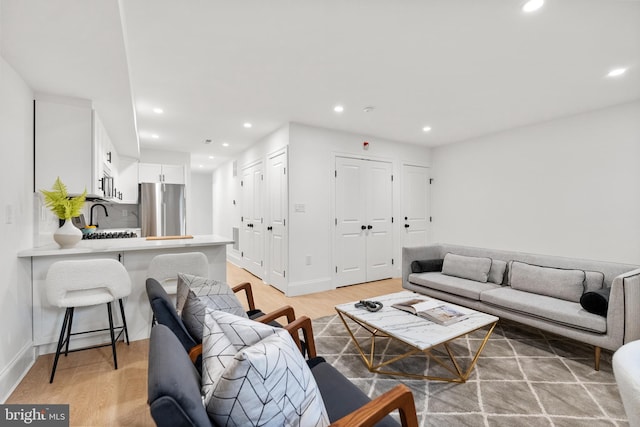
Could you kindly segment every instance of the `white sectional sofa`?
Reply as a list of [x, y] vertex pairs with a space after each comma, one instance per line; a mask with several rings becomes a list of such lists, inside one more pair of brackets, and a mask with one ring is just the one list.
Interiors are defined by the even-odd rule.
[[[402, 269], [403, 288], [512, 320], [592, 345], [595, 349], [595, 370], [599, 369], [601, 347], [614, 351], [626, 343], [640, 338], [640, 267], [635, 265], [612, 263], [443, 244], [436, 244], [431, 246], [403, 248]], [[599, 315], [592, 305], [584, 304], [594, 295], [604, 302]], [[589, 293], [584, 299], [580, 302], [584, 293]]]

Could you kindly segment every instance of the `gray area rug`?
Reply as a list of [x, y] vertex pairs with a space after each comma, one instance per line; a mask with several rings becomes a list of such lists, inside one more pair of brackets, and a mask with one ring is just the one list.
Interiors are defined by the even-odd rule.
[[[611, 353], [603, 350], [600, 371], [593, 370], [593, 347], [515, 323], [501, 320], [496, 327], [468, 381], [462, 384], [410, 379], [368, 372], [339, 317], [335, 315], [313, 320], [318, 355], [323, 357], [347, 377], [370, 397], [378, 396], [401, 382], [412, 390], [420, 425], [429, 426], [629, 426], [612, 372]], [[486, 331], [478, 331], [454, 341], [452, 348], [462, 368], [468, 366]], [[419, 355], [395, 363], [389, 367], [430, 375], [443, 375], [447, 373], [439, 365]], [[381, 359], [403, 353], [402, 346], [383, 338], [376, 344], [382, 351]], [[369, 335], [360, 328], [355, 335], [363, 337]]]

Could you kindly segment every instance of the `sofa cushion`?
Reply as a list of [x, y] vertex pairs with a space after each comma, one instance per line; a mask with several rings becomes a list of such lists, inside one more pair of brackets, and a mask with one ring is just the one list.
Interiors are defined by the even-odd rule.
[[314, 377], [298, 348], [287, 331], [226, 313], [207, 311], [203, 344], [203, 370], [202, 383], [207, 412], [216, 425], [305, 425], [322, 426], [330, 423]]
[[599, 333], [606, 333], [607, 329], [606, 318], [590, 313], [583, 309], [579, 303], [569, 301], [539, 294], [522, 291], [507, 287], [500, 287], [482, 293], [481, 298], [482, 302], [539, 318], [563, 324], [578, 329]]
[[480, 294], [484, 291], [499, 287], [500, 286], [492, 283], [484, 283], [452, 276], [448, 276], [438, 272], [431, 272], [429, 273], [414, 273], [409, 275], [408, 280], [411, 283], [453, 294], [476, 300], [480, 300]]
[[604, 273], [597, 271], [585, 271], [585, 292], [596, 291], [603, 289], [604, 285]]
[[492, 261], [487, 281], [490, 282], [501, 285], [503, 283], [504, 277], [505, 272], [507, 264], [505, 261], [494, 259]]
[[512, 261], [509, 269], [510, 279], [510, 285], [514, 289], [532, 293], [549, 296], [573, 302], [579, 302], [580, 298], [584, 292], [585, 272], [581, 270], [564, 269], [532, 265], [517, 261]]
[[431, 259], [427, 260], [416, 260], [411, 263], [411, 267], [412, 273], [417, 273], [437, 271], [441, 271], [443, 264], [443, 259]]
[[581, 306], [586, 310], [591, 313], [597, 314], [603, 316], [607, 316], [608, 306], [611, 288], [604, 288], [598, 290], [586, 292], [581, 296], [580, 302]]
[[446, 275], [482, 282], [487, 282], [488, 277], [491, 266], [491, 259], [489, 258], [464, 256], [451, 253], [447, 253], [444, 258], [442, 273]]
[[186, 274], [178, 273], [178, 287], [177, 296], [184, 295], [185, 301], [182, 310], [181, 316], [186, 328], [193, 337], [199, 342], [202, 341], [204, 317], [206, 309], [223, 311], [243, 317], [247, 317], [245, 310], [233, 291], [226, 283], [211, 279]]

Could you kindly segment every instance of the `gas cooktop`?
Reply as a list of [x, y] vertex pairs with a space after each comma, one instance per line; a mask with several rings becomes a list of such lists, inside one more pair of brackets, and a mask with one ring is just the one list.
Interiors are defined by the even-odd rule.
[[120, 231], [116, 232], [96, 232], [89, 234], [83, 234], [83, 240], [105, 239], [120, 238], [134, 238], [138, 237], [137, 233], [130, 231]]

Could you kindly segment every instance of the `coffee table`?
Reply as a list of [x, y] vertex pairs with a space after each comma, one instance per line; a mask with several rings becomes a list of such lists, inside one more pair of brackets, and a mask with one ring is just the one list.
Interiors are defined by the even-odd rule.
[[[358, 308], [354, 306], [357, 301], [335, 306], [336, 310], [358, 350], [369, 371], [384, 374], [432, 380], [463, 383], [468, 379], [499, 318], [495, 316], [446, 302], [441, 302], [468, 314], [468, 318], [446, 327], [390, 306], [394, 304], [416, 298], [435, 299], [409, 291], [403, 291], [369, 299], [383, 303], [383, 308], [376, 312], [371, 312], [364, 308]], [[388, 365], [416, 354], [423, 354], [443, 367], [452, 374], [452, 377], [433, 376], [404, 372], [385, 370]], [[462, 370], [449, 344], [454, 340], [472, 332], [488, 326], [489, 327], [480, 345], [466, 370]], [[387, 338], [402, 343], [407, 348], [407, 352], [376, 364], [376, 341], [380, 338]], [[368, 332], [366, 339], [370, 339], [370, 346], [368, 353], [363, 347], [364, 338], [358, 339], [346, 319], [351, 320]], [[439, 346], [444, 347], [448, 360], [433, 353], [433, 349]]]

